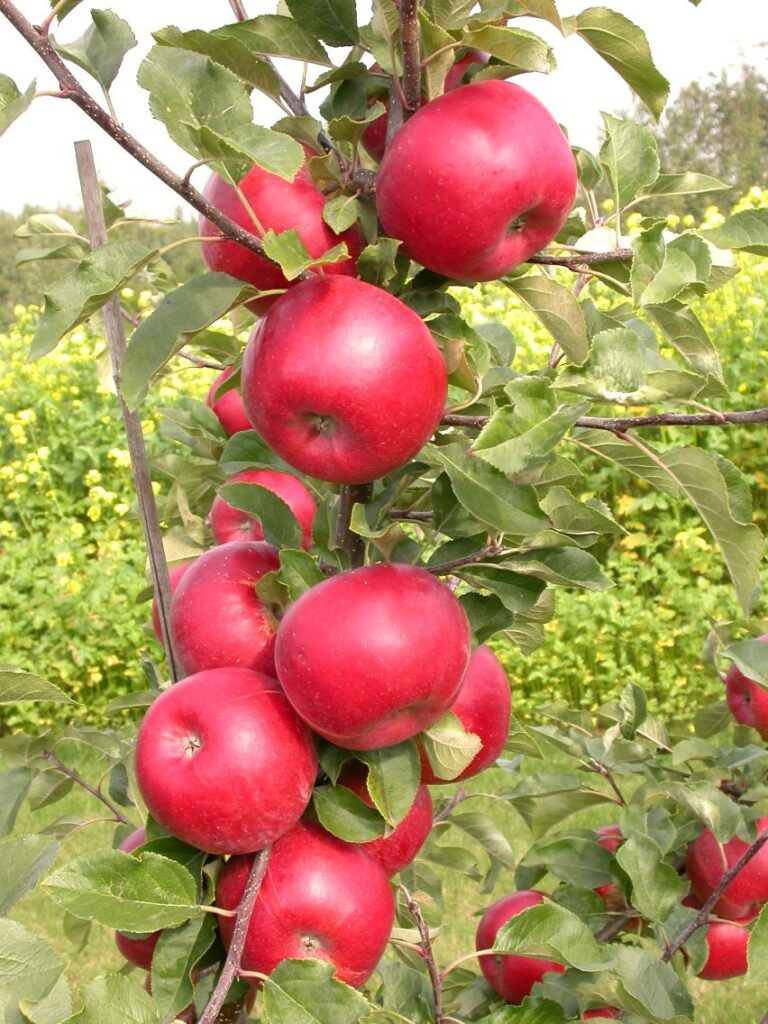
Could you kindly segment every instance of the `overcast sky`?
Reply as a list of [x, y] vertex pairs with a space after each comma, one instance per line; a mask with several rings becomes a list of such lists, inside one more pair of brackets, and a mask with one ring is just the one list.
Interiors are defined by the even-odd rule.
[[[131, 200], [130, 215], [171, 215], [179, 204], [178, 198], [116, 146], [70, 102], [41, 97], [0, 139], [0, 209], [16, 212], [29, 202], [49, 206], [80, 204], [72, 146], [76, 139], [91, 138], [101, 177], [114, 189], [117, 199]], [[685, 0], [606, 0], [606, 5], [623, 13], [645, 29], [659, 69], [671, 82], [673, 95], [686, 83], [746, 63], [764, 67], [768, 56], [768, 2], [764, 0], [703, 0], [698, 8]], [[594, 147], [600, 122], [599, 110], [615, 111], [630, 105], [630, 94], [620, 78], [577, 36], [564, 41], [550, 25], [531, 19], [515, 23], [543, 34], [555, 49], [559, 68], [549, 76], [527, 75], [516, 79], [536, 94], [568, 129], [573, 143]], [[232, 20], [228, 0], [158, 0], [154, 3], [117, 0], [109, 7], [130, 22], [140, 44], [129, 54], [111, 94], [125, 126], [174, 169], [182, 173], [193, 161], [166, 138], [164, 128], [152, 119], [147, 107], [146, 94], [135, 85], [137, 66], [151, 45], [150, 31], [173, 23], [183, 29], [216, 27]], [[51, 75], [12, 27], [0, 15], [0, 71], [11, 76], [22, 89], [35, 77], [41, 90], [55, 88]], [[89, 3], [85, 3], [64, 21], [56, 36], [64, 43], [79, 36], [89, 22]], [[49, 7], [45, 0], [16, 0], [33, 24], [42, 21]], [[257, 119], [267, 125], [281, 116], [273, 104], [254, 93]], [[250, 16], [274, 12], [276, 0], [245, 0]], [[575, 14], [589, 5], [589, 0], [558, 0], [561, 15]], [[370, 10], [369, 0], [357, 0], [359, 20], [364, 22]], [[88, 76], [76, 73], [90, 87]], [[290, 77], [296, 66], [286, 65]]]

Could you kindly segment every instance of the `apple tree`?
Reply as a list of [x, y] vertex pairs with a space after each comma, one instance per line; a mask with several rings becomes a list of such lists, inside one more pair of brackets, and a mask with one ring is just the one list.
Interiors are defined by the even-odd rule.
[[[768, 927], [768, 828], [764, 737], [768, 737], [768, 653], [756, 607], [764, 543], [740, 469], [718, 454], [647, 428], [768, 423], [768, 409], [732, 411], [718, 352], [691, 305], [738, 273], [737, 253], [768, 253], [768, 211], [743, 210], [715, 229], [672, 232], [654, 215], [626, 234], [627, 213], [666, 196], [715, 193], [728, 186], [694, 168], [662, 168], [650, 130], [606, 113], [599, 153], [571, 146], [549, 111], [514, 79], [555, 66], [548, 38], [559, 32], [590, 61], [606, 60], [656, 118], [669, 93], [640, 27], [604, 6], [561, 18], [554, 0], [375, 0], [369, 22], [353, 0], [288, 0], [254, 17], [232, 0], [229, 22], [212, 31], [159, 28], [137, 78], [153, 114], [191, 158], [187, 168], [169, 169], [117, 120], [108, 92], [136, 38], [126, 20], [96, 8], [82, 37], [69, 39], [66, 19], [79, 0], [61, 0], [34, 26], [20, 4], [0, 0], [0, 11], [57, 83], [43, 92], [0, 75], [0, 131], [35, 103], [70, 102], [197, 212], [205, 272], [178, 282], [159, 251], [121, 237], [126, 214], [100, 188], [88, 143], [75, 145], [90, 243], [59, 218], [33, 216], [27, 227], [52, 271], [29, 358], [42, 358], [85, 319], [102, 316], [127, 437], [154, 590], [154, 627], [165, 653], [146, 660], [149, 684], [112, 708], [147, 708], [139, 728], [93, 729], [61, 687], [9, 665], [0, 672], [0, 700], [72, 703], [72, 723], [63, 734], [9, 735], [0, 742], [0, 903], [4, 915], [37, 885], [82, 959], [92, 922], [113, 930], [127, 968], [74, 987], [49, 943], [8, 915], [0, 919], [0, 1020], [9, 1024], [211, 1021], [553, 1024], [596, 1018], [659, 1022], [692, 1021], [691, 978], [763, 980]], [[709, 663], [724, 680], [726, 701], [696, 709], [693, 729], [669, 729], [633, 682], [593, 714], [556, 703], [525, 723], [512, 717], [515, 690], [493, 649], [501, 639], [525, 656], [543, 643], [560, 587], [592, 593], [610, 586], [599, 556], [623, 528], [599, 492], [603, 464], [697, 510], [720, 551], [735, 592], [732, 619], [701, 627]], [[169, 409], [166, 436], [175, 443], [154, 467], [168, 484], [157, 508], [141, 432], [140, 403], [183, 359], [217, 370], [207, 400]], [[541, 367], [516, 369], [514, 329], [462, 316], [461, 290], [495, 280], [537, 315], [552, 342]], [[63, 817], [39, 832], [13, 831], [19, 808], [54, 804], [76, 783], [115, 827], [112, 847], [53, 862], [66, 835], [90, 822]], [[461, 874], [476, 884], [477, 935], [458, 958], [442, 958], [443, 886]], [[505, 780], [491, 796], [516, 814], [524, 850], [515, 853], [492, 816], [473, 809], [470, 778], [496, 764]], [[155, 307], [138, 319], [119, 305], [122, 288], [136, 280], [153, 288]], [[65, 756], [72, 744], [89, 748], [100, 778], [84, 779]], [[253, 123], [254, 90], [275, 102], [271, 126]], [[598, 189], [614, 198], [609, 214], [597, 201]]]

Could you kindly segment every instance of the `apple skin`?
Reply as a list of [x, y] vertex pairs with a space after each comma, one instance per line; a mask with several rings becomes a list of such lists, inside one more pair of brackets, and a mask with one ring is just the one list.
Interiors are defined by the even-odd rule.
[[[432, 801], [427, 787], [422, 784], [418, 788], [412, 805], [405, 817], [396, 825], [390, 834], [358, 845], [381, 864], [388, 876], [392, 876], [413, 861], [429, 835], [433, 821]], [[337, 783], [349, 789], [370, 807], [374, 805], [367, 788], [368, 769], [358, 762], [345, 764]]]
[[[722, 846], [726, 862], [724, 867], [716, 839], [709, 830], [703, 830], [689, 846], [685, 858], [685, 869], [691, 883], [691, 893], [703, 903], [715, 889], [726, 870], [732, 867], [750, 845], [735, 836]], [[714, 914], [731, 921], [754, 916], [768, 899], [768, 845], [762, 847], [731, 882], [713, 908]], [[757, 819], [758, 835], [768, 829], [768, 816]]]
[[376, 201], [379, 217], [387, 234], [402, 241], [402, 251], [425, 268], [462, 281], [473, 282], [500, 278], [553, 240], [565, 221], [575, 198], [576, 170], [570, 147], [558, 124], [536, 98], [517, 85], [505, 81], [491, 80], [471, 84], [447, 93], [422, 107], [401, 128], [388, 148], [377, 175]]
[[271, 614], [258, 598], [254, 586], [263, 575], [279, 568], [279, 558], [274, 548], [262, 542], [238, 541], [215, 547], [197, 558], [178, 583], [171, 607], [171, 636], [175, 652], [186, 674], [217, 668], [238, 666], [274, 674], [274, 648], [276, 624]]
[[[444, 93], [452, 91], [467, 83], [463, 81], [464, 74], [472, 65], [487, 64], [489, 55], [481, 51], [473, 49], [467, 49], [464, 55], [453, 64], [446, 77], [443, 89]], [[361, 137], [361, 143], [369, 155], [380, 164], [386, 149], [387, 112], [373, 121], [365, 130]], [[375, 64], [371, 67], [371, 73], [382, 73], [381, 65]], [[386, 92], [382, 95], [374, 98], [379, 99], [387, 105]]]
[[309, 802], [318, 767], [311, 735], [290, 706], [275, 679], [246, 669], [230, 668], [202, 672], [189, 676], [163, 692], [150, 706], [140, 726], [136, 747], [136, 774], [139, 787], [151, 816], [174, 836], [211, 854], [250, 853], [277, 839], [295, 825]]
[[[559, 963], [549, 960], [511, 954], [479, 957], [481, 969], [488, 983], [508, 1003], [519, 1004], [529, 995], [534, 985], [541, 980], [545, 974], [552, 971], [561, 973], [565, 970]], [[544, 894], [536, 890], [522, 890], [503, 897], [486, 909], [478, 925], [475, 942], [477, 950], [491, 949], [500, 927], [517, 914], [532, 906], [540, 904], [544, 899]]]
[[312, 587], [290, 606], [279, 627], [275, 655], [278, 677], [291, 704], [314, 731], [336, 745], [353, 750], [367, 750], [399, 743], [431, 725], [453, 702], [463, 680], [469, 657], [470, 633], [465, 611], [450, 590], [426, 570], [409, 565], [380, 563], [340, 573]]
[[712, 921], [708, 924], [705, 939], [707, 947], [707, 958], [703, 967], [697, 976], [706, 980], [723, 980], [743, 975], [747, 972], [747, 950], [749, 935], [747, 929], [736, 923]]
[[261, 437], [292, 467], [322, 480], [346, 484], [369, 482], [394, 470], [412, 458], [435, 431], [444, 410], [447, 382], [444, 359], [420, 317], [388, 292], [356, 279], [336, 276], [302, 281], [276, 303], [253, 331], [245, 350], [242, 367], [242, 395], [248, 414]]
[[[387, 876], [382, 867], [359, 846], [343, 842], [312, 822], [301, 822], [274, 844], [249, 925], [241, 960], [243, 969], [268, 974], [285, 958], [316, 959], [332, 963], [339, 980], [356, 987], [362, 985], [374, 970], [385, 949], [394, 919], [394, 903]], [[252, 865], [253, 857], [233, 857], [223, 866], [216, 887], [216, 904], [223, 909], [235, 909], [239, 903]], [[221, 918], [218, 925], [226, 948], [230, 944], [234, 929], [234, 918]]]
[[457, 698], [448, 710], [458, 718], [467, 732], [475, 734], [481, 739], [482, 747], [467, 767], [452, 780], [439, 779], [433, 772], [423, 750], [420, 745], [421, 770], [421, 782], [425, 784], [446, 784], [460, 781], [478, 774], [491, 766], [503, 749], [508, 736], [511, 711], [511, 701], [508, 677], [497, 657], [488, 647], [481, 645], [471, 655], [465, 677]]
[[[725, 680], [726, 699], [730, 710], [736, 722], [754, 728], [764, 739], [768, 739], [768, 691], [742, 673], [736, 664], [732, 664], [727, 672]], [[768, 643], [768, 633], [757, 638], [764, 643]]]
[[[302, 545], [305, 550], [310, 549], [312, 542], [312, 526], [316, 510], [316, 505], [310, 493], [303, 483], [293, 475], [270, 470], [246, 470], [229, 478], [226, 483], [250, 483], [259, 485], [280, 497], [290, 507], [302, 530]], [[210, 525], [216, 545], [236, 541], [251, 540], [262, 541], [264, 537], [260, 523], [253, 517], [229, 504], [218, 494], [214, 499], [210, 514]]]
[[[118, 950], [127, 961], [147, 971], [150, 970], [153, 953], [162, 930], [156, 930], [141, 938], [134, 937], [118, 930], [115, 934], [115, 939]], [[119, 844], [118, 849], [129, 853], [146, 842], [146, 834], [144, 826], [135, 830]]]
[[[323, 220], [325, 196], [315, 185], [305, 165], [300, 168], [291, 182], [254, 165], [240, 181], [239, 187], [264, 232], [271, 230], [278, 234], [289, 229], [295, 229], [311, 258], [317, 258], [341, 242], [346, 242], [349, 255], [344, 261], [322, 267], [322, 275], [355, 275], [356, 262], [364, 243], [361, 230], [356, 224], [337, 236]], [[297, 281], [289, 282], [278, 266], [265, 257], [252, 252], [233, 240], [225, 239], [201, 243], [202, 258], [209, 270], [226, 273], [261, 290], [288, 289], [296, 286]], [[260, 233], [234, 187], [214, 173], [210, 177], [202, 193], [209, 202], [241, 227], [254, 234]], [[199, 219], [199, 236], [221, 236], [221, 230], [202, 215]], [[278, 296], [267, 296], [249, 302], [249, 307], [259, 313], [264, 313]], [[316, 155], [307, 150], [308, 157]]]
[[211, 386], [206, 397], [205, 402], [217, 417], [224, 431], [230, 436], [238, 432], [253, 429], [245, 410], [240, 393], [236, 388], [227, 391], [217, 399], [215, 397], [218, 387], [233, 374], [233, 367], [229, 367], [216, 377]]
[[[182, 577], [194, 562], [190, 561], [169, 568], [169, 581], [171, 594], [174, 594]], [[162, 635], [160, 625], [159, 612], [156, 599], [153, 597], [152, 608], [152, 620], [153, 630], [158, 641], [162, 643]]]

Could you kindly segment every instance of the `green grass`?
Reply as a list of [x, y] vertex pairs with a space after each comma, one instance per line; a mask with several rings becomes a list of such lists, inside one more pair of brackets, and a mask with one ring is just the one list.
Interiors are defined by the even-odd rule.
[[[47, 940], [68, 966], [68, 976], [74, 987], [100, 975], [122, 969], [125, 965], [117, 951], [110, 930], [94, 924], [89, 943], [82, 953], [76, 953], [63, 932], [61, 911], [41, 891], [37, 889], [27, 895], [14, 908], [10, 915]], [[472, 950], [478, 914], [487, 906], [513, 888], [514, 882], [502, 872], [490, 894], [480, 893], [478, 884], [458, 873], [443, 871], [444, 912], [444, 930], [435, 941], [435, 954], [440, 967]], [[694, 982], [692, 988], [697, 1005], [696, 1024], [756, 1024], [768, 1008], [768, 985], [748, 988], [742, 978], [723, 983]], [[100, 817], [103, 809], [90, 794], [75, 786], [58, 804], [31, 813], [26, 807], [19, 815], [14, 833], [36, 831], [65, 814], [84, 819]], [[531, 841], [527, 826], [510, 806], [491, 796], [473, 796], [471, 800], [461, 804], [460, 809], [482, 811], [490, 815], [508, 840], [516, 857], [521, 856]], [[114, 826], [101, 822], [80, 829], [62, 840], [55, 867], [87, 851], [111, 847]], [[511, 780], [501, 769], [495, 769], [464, 785], [472, 794], [495, 794], [509, 786]], [[583, 811], [567, 821], [575, 827], [589, 827], [610, 822], [610, 809]], [[483, 871], [485, 856], [476, 844], [457, 829], [451, 829], [443, 843], [471, 850]], [[92, 782], [99, 770], [86, 762], [77, 767]], [[452, 794], [452, 786], [433, 790], [435, 799]]]

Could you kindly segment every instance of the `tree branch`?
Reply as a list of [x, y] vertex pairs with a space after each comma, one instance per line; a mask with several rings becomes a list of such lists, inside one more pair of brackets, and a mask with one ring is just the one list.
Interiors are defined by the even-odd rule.
[[52, 750], [43, 750], [42, 757], [52, 765], [55, 770], [62, 773], [101, 802], [111, 813], [115, 822], [134, 828], [134, 823], [130, 821], [114, 803], [98, 789], [90, 784], [76, 771], [68, 766], [57, 757]]
[[430, 522], [435, 514], [430, 510], [390, 509], [387, 513], [388, 518], [399, 520], [407, 520], [419, 522]]
[[666, 962], [670, 960], [685, 944], [698, 928], [706, 923], [714, 907], [730, 883], [762, 848], [768, 841], [768, 830], [766, 830], [749, 846], [729, 870], [724, 873], [718, 884], [697, 913], [677, 934], [665, 947], [661, 959]]
[[264, 255], [261, 240], [241, 227], [215, 207], [196, 189], [159, 160], [117, 122], [95, 101], [74, 76], [54, 50], [46, 34], [35, 28], [9, 0], [0, 0], [0, 13], [5, 17], [36, 52], [56, 78], [64, 94], [128, 153], [153, 174], [167, 185], [191, 206], [219, 228], [225, 235], [257, 254]]
[[358, 503], [365, 504], [371, 500], [372, 484], [361, 484], [357, 485], [342, 485], [340, 492], [338, 514], [334, 532], [334, 544], [348, 553], [353, 568], [363, 565], [365, 553], [365, 540], [350, 529], [351, 516], [354, 505]]
[[436, 575], [446, 575], [463, 566], [479, 563], [484, 561], [489, 557], [496, 557], [502, 553], [502, 548], [497, 545], [488, 545], [479, 551], [469, 555], [460, 557], [444, 563], [424, 567], [428, 571]]
[[214, 1024], [231, 985], [240, 970], [242, 954], [254, 905], [260, 889], [267, 868], [271, 845], [256, 854], [237, 912], [233, 936], [221, 974], [208, 1003], [197, 1024]]
[[457, 805], [465, 800], [469, 795], [461, 786], [451, 797], [441, 811], [433, 817], [433, 826], [447, 820]]
[[[703, 413], [699, 414], [685, 413], [669, 413], [653, 414], [635, 417], [583, 417], [576, 421], [575, 426], [584, 428], [601, 429], [613, 432], [623, 432], [630, 429], [659, 426], [722, 426], [736, 424], [757, 424], [768, 423], [768, 407], [749, 410]], [[440, 421], [442, 425], [467, 427], [481, 429], [490, 421], [491, 416], [478, 416], [445, 414]]]
[[400, 884], [399, 889], [405, 900], [407, 908], [413, 918], [419, 932], [424, 959], [428, 970], [433, 996], [435, 1024], [442, 1024], [445, 1019], [442, 1010], [442, 980], [437, 968], [430, 941], [429, 929], [423, 917], [419, 904], [405, 886]]
[[537, 254], [530, 257], [525, 262], [538, 265], [561, 266], [577, 271], [585, 266], [620, 261], [630, 261], [635, 254], [631, 248], [619, 248], [610, 252], [594, 253], [585, 253], [570, 255], [551, 255], [544, 253]]
[[402, 83], [405, 105], [402, 118], [406, 119], [421, 106], [421, 81], [422, 67], [420, 59], [420, 40], [418, 10], [418, 0], [400, 0], [400, 19], [403, 72]]
[[[139, 413], [129, 411], [121, 396], [120, 388], [121, 366], [126, 346], [118, 297], [113, 295], [103, 308], [106, 335], [119, 407], [125, 430], [143, 534], [151, 572], [163, 644], [172, 681], [176, 682], [183, 674], [174, 654], [170, 633], [170, 616], [171, 592], [167, 566]], [[75, 142], [76, 159], [85, 212], [92, 248], [96, 249], [106, 243], [107, 237], [98, 178], [90, 142]]]

